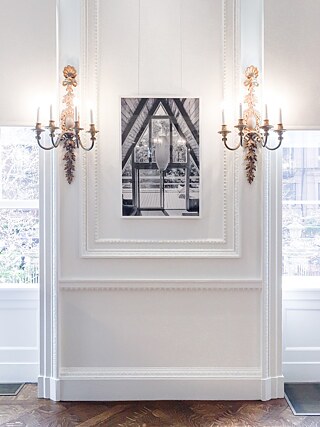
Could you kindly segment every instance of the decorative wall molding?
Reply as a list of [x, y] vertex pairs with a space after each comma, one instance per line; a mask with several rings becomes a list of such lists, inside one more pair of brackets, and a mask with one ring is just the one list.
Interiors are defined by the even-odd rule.
[[[82, 155], [82, 195], [82, 227], [80, 233], [80, 249], [82, 258], [171, 258], [235, 258], [240, 256], [239, 249], [239, 238], [240, 232], [238, 186], [239, 188], [239, 155], [232, 156], [232, 163], [228, 161], [230, 153], [223, 153], [223, 183], [221, 191], [223, 192], [223, 207], [222, 211], [223, 221], [221, 233], [223, 237], [199, 239], [126, 239], [110, 238], [101, 235], [100, 224], [101, 209], [100, 204], [100, 197], [102, 193], [100, 185], [99, 154], [100, 147], [99, 140], [94, 149], [94, 170], [92, 174], [88, 174], [88, 157]], [[99, 81], [100, 77], [99, 62], [99, 0], [82, 0], [82, 56], [80, 70], [82, 93], [83, 99], [94, 97], [97, 107], [99, 104]], [[223, 77], [224, 91], [229, 95], [234, 93], [238, 78], [240, 49], [239, 50], [239, 41], [236, 46], [233, 40], [241, 38], [235, 36], [234, 32], [239, 30], [239, 13], [240, 5], [238, 0], [223, 0], [223, 7]], [[89, 209], [93, 216], [93, 221], [89, 219]]]
[[239, 258], [240, 254], [231, 249], [230, 250], [194, 249], [181, 249], [177, 248], [173, 249], [156, 249], [152, 248], [148, 249], [129, 249], [131, 248], [123, 249], [99, 249], [88, 249], [81, 253], [81, 258], [91, 258], [95, 259], [104, 258], [159, 258], [159, 259], [164, 258]]
[[270, 163], [269, 161], [270, 157], [269, 152], [263, 154], [263, 229], [263, 256], [265, 260], [263, 264], [263, 281], [264, 283], [262, 295], [262, 351], [263, 376], [269, 376], [270, 371], [269, 338], [269, 331], [270, 327], [269, 322], [269, 298], [270, 276], [269, 270], [270, 266], [269, 264], [270, 232], [269, 220], [270, 210], [270, 205], [269, 201], [270, 195], [270, 187], [269, 183], [270, 177]]
[[[38, 396], [42, 398], [53, 398], [46, 387], [43, 387], [42, 377], [57, 377], [59, 360], [58, 359], [58, 275], [58, 256], [60, 224], [59, 225], [60, 213], [59, 205], [60, 195], [60, 187], [58, 161], [58, 153], [54, 151], [47, 153], [41, 150], [40, 155], [40, 204], [39, 208], [40, 216], [40, 270], [39, 293], [38, 299], [39, 303], [39, 317], [40, 329], [39, 333], [40, 345], [40, 362], [37, 368], [38, 382]], [[62, 2], [59, 2], [58, 12], [59, 14], [59, 28], [64, 26], [62, 17], [63, 15]]]
[[237, 368], [231, 367], [216, 368], [196, 367], [151, 367], [149, 368], [133, 367], [60, 367], [60, 378], [62, 379], [66, 378], [89, 379], [99, 378], [104, 379], [150, 379], [154, 378], [159, 379], [174, 378], [178, 379], [211, 378], [261, 378], [261, 368], [252, 367], [254, 368], [241, 367]]
[[234, 280], [169, 280], [165, 281], [161, 280], [80, 280], [73, 279], [75, 280], [60, 280], [60, 285], [59, 289], [63, 291], [88, 291], [93, 292], [110, 291], [114, 292], [123, 291], [129, 292], [136, 291], [182, 291], [186, 292], [191, 291], [201, 292], [206, 291], [262, 291], [262, 281], [242, 280], [244, 281]]

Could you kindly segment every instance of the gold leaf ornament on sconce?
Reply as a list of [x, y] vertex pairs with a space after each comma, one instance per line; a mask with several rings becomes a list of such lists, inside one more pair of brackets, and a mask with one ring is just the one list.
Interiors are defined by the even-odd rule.
[[219, 132], [225, 147], [229, 150], [234, 151], [242, 147], [244, 150], [244, 158], [247, 181], [251, 184], [255, 177], [257, 158], [257, 152], [260, 147], [265, 148], [272, 151], [278, 149], [281, 145], [283, 138], [283, 134], [285, 130], [282, 123], [282, 111], [280, 107], [279, 112], [279, 123], [274, 131], [277, 135], [278, 141], [275, 146], [268, 146], [269, 132], [273, 127], [269, 122], [267, 104], [265, 107], [265, 117], [263, 121], [263, 125], [261, 125], [261, 116], [256, 107], [258, 100], [255, 93], [256, 88], [260, 85], [258, 84], [259, 71], [257, 67], [251, 65], [245, 69], [245, 76], [244, 85], [247, 90], [247, 93], [244, 98], [244, 102], [248, 106], [243, 112], [242, 103], [240, 103], [238, 124], [234, 126], [238, 132], [239, 140], [238, 144], [233, 147], [228, 145], [227, 140], [228, 134], [232, 132], [228, 130], [225, 121], [225, 117], [224, 110], [222, 110], [222, 126]]
[[[93, 112], [91, 108], [90, 113], [90, 122], [89, 131], [91, 144], [87, 147], [81, 142], [80, 134], [84, 129], [80, 127], [80, 122], [77, 105], [75, 105], [75, 97], [74, 90], [77, 86], [77, 72], [74, 66], [68, 65], [63, 70], [64, 81], [63, 79], [62, 84], [66, 92], [62, 98], [62, 102], [65, 106], [62, 110], [60, 115], [60, 134], [56, 134], [59, 127], [56, 127], [53, 118], [52, 105], [50, 105], [50, 114], [49, 125], [42, 129], [40, 119], [40, 106], [37, 110], [37, 119], [35, 128], [36, 138], [39, 147], [45, 150], [51, 150], [58, 147], [62, 144], [65, 151], [63, 158], [65, 175], [68, 183], [71, 184], [74, 178], [76, 156], [75, 149], [80, 147], [86, 151], [90, 151], [94, 146], [98, 130], [96, 130], [93, 118]], [[47, 130], [48, 132], [51, 145], [47, 146], [42, 144], [42, 133]]]

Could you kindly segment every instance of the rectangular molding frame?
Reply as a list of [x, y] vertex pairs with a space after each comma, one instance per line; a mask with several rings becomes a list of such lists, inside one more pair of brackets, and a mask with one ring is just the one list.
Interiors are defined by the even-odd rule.
[[[88, 400], [88, 390], [90, 390], [90, 400], [137, 400], [176, 399], [177, 394], [182, 399], [202, 400], [207, 399], [217, 399], [234, 400], [243, 399], [254, 400], [258, 398], [265, 400], [283, 397], [283, 375], [271, 377], [265, 375], [270, 370], [259, 367], [156, 367], [60, 367], [58, 390], [59, 400]], [[204, 292], [218, 291], [229, 292], [258, 292], [263, 295], [263, 280], [155, 280], [69, 280], [65, 279], [60, 282], [60, 292], [151, 292], [155, 291]], [[184, 396], [181, 395], [181, 380], [186, 385]], [[269, 345], [262, 350], [268, 360]], [[268, 335], [264, 335], [263, 342], [268, 341]], [[266, 326], [264, 334], [269, 331]]]
[[[236, 258], [240, 256], [240, 217], [238, 192], [239, 184], [239, 155], [232, 153], [232, 159], [229, 154], [224, 151], [223, 160], [224, 165], [223, 192], [224, 196], [223, 209], [223, 223], [222, 238], [178, 240], [140, 240], [112, 239], [100, 235], [99, 226], [99, 196], [101, 192], [99, 188], [99, 142], [94, 149], [94, 177], [88, 175], [87, 156], [82, 154], [82, 164], [81, 171], [82, 191], [80, 196], [82, 201], [82, 221], [80, 233], [80, 253], [83, 258], [221, 258]], [[98, 104], [99, 72], [98, 68], [99, 48], [99, 27], [98, 23], [99, 7], [99, 0], [82, 0], [82, 50], [82, 57], [80, 69], [81, 83], [81, 99], [95, 99], [96, 107]], [[240, 40], [240, 36], [235, 38], [234, 33], [239, 32], [240, 6], [239, 0], [223, 0], [223, 54], [222, 63], [224, 94], [230, 98], [237, 88], [239, 75], [240, 41], [235, 46], [235, 40]], [[94, 215], [94, 224], [90, 224], [88, 220], [88, 209], [93, 209]], [[89, 201], [90, 188], [94, 194]], [[90, 241], [94, 242], [94, 247], [90, 247]], [[232, 161], [226, 162], [229, 157]]]

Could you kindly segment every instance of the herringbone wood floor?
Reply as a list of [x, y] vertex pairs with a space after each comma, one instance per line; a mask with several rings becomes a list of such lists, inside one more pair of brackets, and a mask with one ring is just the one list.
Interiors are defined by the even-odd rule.
[[320, 417], [294, 417], [284, 398], [267, 402], [255, 401], [157, 401], [135, 402], [53, 402], [49, 400], [37, 399], [37, 389], [36, 385], [27, 384], [16, 397], [0, 397], [0, 426], [15, 427], [29, 426], [34, 427], [67, 427], [76, 426], [89, 427], [93, 426], [124, 427], [190, 427], [237, 426], [253, 427], [262, 426], [278, 427], [283, 426], [320, 426]]

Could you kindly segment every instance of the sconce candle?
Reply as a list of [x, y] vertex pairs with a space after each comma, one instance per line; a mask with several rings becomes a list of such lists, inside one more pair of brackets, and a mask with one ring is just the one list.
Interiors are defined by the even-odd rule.
[[94, 122], [93, 115], [93, 111], [94, 110], [90, 109], [90, 123], [93, 124]]
[[[64, 79], [62, 84], [67, 93], [63, 98], [63, 102], [66, 106], [61, 113], [60, 122], [61, 134], [56, 137], [55, 133], [58, 128], [55, 125], [53, 118], [52, 103], [50, 106], [50, 116], [49, 125], [42, 129], [39, 118], [40, 116], [40, 106], [37, 110], [37, 122], [34, 130], [36, 134], [35, 137], [40, 148], [46, 150], [50, 150], [58, 147], [61, 143], [66, 151], [63, 158], [65, 162], [65, 166], [64, 168], [66, 177], [69, 184], [73, 181], [75, 168], [74, 164], [75, 160], [75, 149], [80, 147], [86, 151], [91, 151], [94, 145], [98, 131], [95, 129], [95, 125], [93, 121], [93, 114], [91, 109], [90, 114], [91, 121], [88, 132], [90, 135], [91, 144], [87, 147], [81, 142], [80, 133], [83, 129], [79, 126], [79, 117], [77, 104], [74, 107], [74, 94], [73, 90], [77, 85], [76, 76], [77, 78], [77, 72], [73, 66], [67, 65], [63, 71]], [[41, 141], [42, 139], [42, 133], [48, 130], [51, 143], [51, 146], [44, 146]]]
[[222, 109], [222, 125], [225, 125], [225, 116], [224, 109]]
[[240, 102], [240, 116], [238, 123], [235, 127], [238, 131], [240, 139], [238, 144], [233, 147], [228, 145], [227, 140], [228, 134], [230, 133], [224, 121], [224, 112], [222, 112], [222, 127], [218, 134], [221, 134], [223, 145], [229, 150], [233, 151], [241, 147], [245, 150], [246, 173], [248, 182], [251, 184], [255, 177], [257, 157], [257, 151], [259, 146], [272, 150], [278, 149], [281, 145], [283, 138], [284, 129], [282, 123], [282, 109], [279, 110], [279, 123], [277, 127], [274, 131], [278, 137], [278, 142], [276, 146], [272, 147], [268, 145], [269, 131], [274, 127], [269, 124], [268, 115], [268, 108], [265, 104], [265, 117], [263, 125], [260, 125], [261, 117], [255, 106], [256, 100], [255, 90], [259, 85], [257, 81], [259, 74], [258, 68], [249, 65], [245, 71], [245, 80], [244, 84], [248, 91], [245, 101], [248, 107], [242, 115], [242, 105]]
[[266, 103], [265, 106], [265, 120], [268, 120], [268, 107]]
[[243, 118], [243, 114], [242, 103], [240, 103], [239, 110], [239, 118], [242, 119]]

